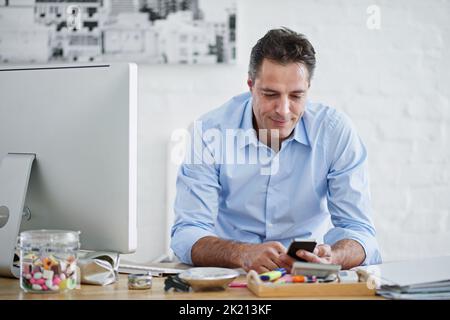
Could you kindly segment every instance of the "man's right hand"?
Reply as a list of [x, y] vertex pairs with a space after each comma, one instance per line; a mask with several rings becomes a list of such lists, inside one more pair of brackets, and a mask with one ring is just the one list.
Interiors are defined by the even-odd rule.
[[193, 246], [191, 252], [192, 261], [195, 266], [213, 267], [242, 268], [247, 272], [250, 270], [254, 270], [259, 273], [267, 272], [279, 268], [285, 268], [289, 273], [292, 266], [294, 259], [288, 255], [285, 247], [279, 242], [272, 241], [260, 244], [241, 243], [222, 239], [212, 236], [207, 236], [198, 240]]
[[279, 268], [285, 268], [290, 270], [292, 263], [289, 259], [290, 257], [286, 255], [286, 248], [279, 242], [272, 241], [260, 244], [242, 244], [239, 249], [240, 263], [241, 267], [247, 272], [250, 270], [254, 270], [259, 273], [267, 272]]

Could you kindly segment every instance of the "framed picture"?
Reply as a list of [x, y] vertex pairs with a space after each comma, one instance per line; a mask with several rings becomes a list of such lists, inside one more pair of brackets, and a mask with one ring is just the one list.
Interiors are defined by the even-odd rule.
[[79, 1], [67, 0], [0, 0], [0, 63], [32, 63], [110, 61], [130, 61], [153, 64], [233, 64], [236, 59], [236, 0], [84, 0]]

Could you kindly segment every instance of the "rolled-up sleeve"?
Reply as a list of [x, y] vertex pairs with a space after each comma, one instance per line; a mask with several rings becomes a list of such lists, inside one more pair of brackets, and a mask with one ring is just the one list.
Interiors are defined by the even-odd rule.
[[216, 236], [214, 232], [214, 226], [218, 208], [218, 201], [219, 193], [221, 188], [219, 183], [218, 174], [219, 167], [215, 163], [214, 156], [207, 147], [202, 139], [201, 128], [197, 128], [193, 126], [190, 131], [190, 137], [185, 160], [178, 171], [176, 186], [176, 197], [174, 205], [175, 217], [175, 221], [171, 231], [171, 247], [175, 254], [183, 263], [192, 264], [191, 251], [193, 245], [201, 238], [208, 236]]
[[334, 228], [330, 229], [324, 237], [324, 242], [331, 245], [342, 239], [349, 239], [357, 241], [363, 248], [365, 252], [365, 259], [362, 265], [378, 264], [382, 262], [376, 236], [375, 228], [371, 219], [371, 210], [368, 167], [367, 162], [367, 151], [351, 122], [344, 114], [340, 115], [334, 123], [328, 141], [326, 150], [329, 169], [327, 178], [328, 184], [328, 207]]

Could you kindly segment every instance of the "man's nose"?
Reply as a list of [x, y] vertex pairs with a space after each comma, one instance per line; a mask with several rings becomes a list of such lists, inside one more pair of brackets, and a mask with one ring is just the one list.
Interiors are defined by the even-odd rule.
[[289, 100], [287, 97], [281, 97], [277, 104], [276, 112], [281, 115], [284, 116], [288, 115], [290, 111]]

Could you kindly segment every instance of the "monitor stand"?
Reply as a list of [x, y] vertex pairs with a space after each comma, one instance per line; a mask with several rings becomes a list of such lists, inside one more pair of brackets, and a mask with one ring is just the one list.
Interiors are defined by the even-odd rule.
[[24, 210], [24, 206], [32, 165], [35, 158], [35, 154], [26, 154], [8, 153], [0, 163], [0, 256], [0, 276], [19, 277], [19, 270], [13, 267], [13, 260], [22, 218], [22, 214]]

